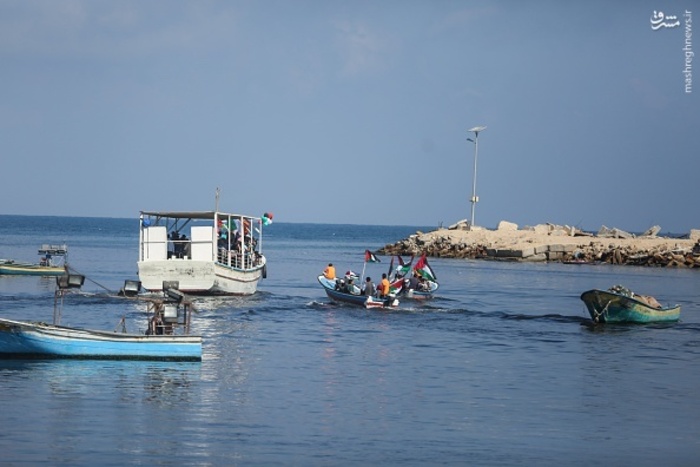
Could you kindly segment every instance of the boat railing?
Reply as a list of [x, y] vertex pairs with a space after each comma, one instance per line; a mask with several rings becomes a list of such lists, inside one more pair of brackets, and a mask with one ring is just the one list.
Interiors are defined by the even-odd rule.
[[[139, 261], [185, 260], [214, 261], [229, 267], [244, 269], [254, 268], [261, 263], [262, 249], [262, 221], [255, 217], [217, 213], [214, 219], [214, 225], [191, 225], [185, 234], [185, 226], [189, 222], [168, 222], [165, 216], [154, 221], [142, 221], [139, 242]], [[164, 225], [160, 223], [165, 218]]]
[[224, 248], [220, 248], [218, 252], [217, 262], [228, 267], [239, 269], [251, 269], [259, 264], [260, 257], [255, 251], [249, 252], [243, 252], [227, 250]]

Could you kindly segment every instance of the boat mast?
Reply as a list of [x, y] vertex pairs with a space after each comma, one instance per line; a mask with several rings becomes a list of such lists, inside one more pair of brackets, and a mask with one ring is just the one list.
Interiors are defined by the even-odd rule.
[[220, 191], [219, 187], [217, 187], [215, 193], [215, 212], [218, 212], [219, 208], [219, 203]]

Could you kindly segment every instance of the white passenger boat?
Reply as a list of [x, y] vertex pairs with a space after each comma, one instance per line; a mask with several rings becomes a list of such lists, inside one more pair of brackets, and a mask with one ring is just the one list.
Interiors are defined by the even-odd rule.
[[262, 252], [263, 219], [268, 220], [266, 216], [262, 218], [246, 215], [226, 213], [217, 211], [195, 212], [167, 212], [141, 211], [140, 216], [138, 275], [143, 287], [150, 291], [161, 291], [164, 282], [176, 283], [176, 287], [181, 291], [188, 294], [219, 295], [249, 295], [255, 293], [259, 281], [266, 276], [266, 259]]

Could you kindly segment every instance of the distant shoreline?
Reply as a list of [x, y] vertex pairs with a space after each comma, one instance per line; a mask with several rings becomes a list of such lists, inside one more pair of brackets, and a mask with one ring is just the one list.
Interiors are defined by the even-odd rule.
[[636, 236], [616, 229], [597, 235], [583, 232], [571, 227], [546, 224], [520, 229], [514, 224], [502, 222], [495, 231], [477, 227], [468, 229], [464, 223], [427, 232], [418, 232], [395, 243], [386, 245], [377, 253], [388, 255], [418, 255], [424, 253], [432, 257], [537, 262], [596, 263], [621, 264], [643, 266], [700, 268], [700, 230], [692, 230], [688, 238], [672, 238], [653, 235]]

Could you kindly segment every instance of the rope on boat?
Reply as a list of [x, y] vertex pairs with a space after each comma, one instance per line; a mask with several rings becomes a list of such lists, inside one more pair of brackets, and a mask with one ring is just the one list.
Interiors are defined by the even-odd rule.
[[103, 285], [89, 278], [87, 275], [83, 274], [75, 269], [71, 266], [66, 266], [67, 270], [74, 272], [74, 273], [82, 275], [84, 277], [89, 281], [108, 292], [112, 294], [116, 293]]
[[127, 333], [126, 324], [126, 317], [124, 316], [123, 315], [120, 321], [114, 331], [116, 334], [119, 330], [120, 325], [121, 327], [121, 333]]
[[600, 316], [605, 314], [606, 313], [609, 306], [612, 302], [612, 300], [609, 300], [601, 312], [597, 312], [594, 308], [595, 316], [594, 321], [597, 322], [599, 322], [599, 318]]
[[[164, 299], [160, 298], [158, 299], [151, 297], [139, 297], [141, 296], [131, 297], [125, 296], [125, 298], [134, 300], [147, 302], [151, 306], [162, 306]], [[70, 266], [66, 266], [67, 271], [71, 271], [76, 274], [80, 274], [88, 280], [112, 295], [116, 295], [119, 293], [111, 290], [98, 282], [91, 279], [74, 268]], [[184, 294], [181, 300], [182, 304], [187, 306], [193, 313], [198, 313], [199, 311], [189, 297]], [[121, 321], [123, 332], [127, 331], [125, 329], [124, 316]], [[149, 307], [149, 312], [152, 311]]]

